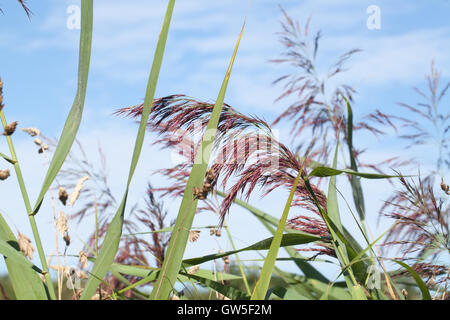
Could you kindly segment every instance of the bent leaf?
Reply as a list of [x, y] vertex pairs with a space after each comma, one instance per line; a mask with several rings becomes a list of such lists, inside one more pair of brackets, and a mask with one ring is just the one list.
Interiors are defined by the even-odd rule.
[[106, 274], [113, 260], [118, 249], [122, 232], [123, 222], [127, 198], [130, 184], [135, 171], [142, 148], [145, 134], [146, 127], [154, 98], [157, 83], [161, 67], [167, 38], [175, 2], [175, 0], [171, 0], [168, 5], [160, 36], [157, 45], [149, 78], [143, 108], [142, 114], [131, 162], [126, 188], [122, 201], [114, 217], [109, 226], [100, 251], [83, 292], [81, 299], [90, 299], [103, 278]]
[[33, 215], [38, 212], [45, 195], [56, 177], [64, 162], [73, 144], [81, 122], [85, 100], [88, 79], [92, 42], [93, 16], [93, 0], [82, 0], [81, 5], [81, 25], [79, 55], [78, 76], [78, 86], [74, 102], [68, 116], [51, 162], [35, 205], [33, 209]]
[[[209, 261], [217, 259], [237, 253], [245, 251], [264, 250], [268, 250], [270, 247], [274, 237], [270, 237], [254, 244], [250, 246], [237, 250], [203, 256], [204, 257], [192, 258], [183, 260], [183, 263], [189, 265], [195, 265], [203, 263]], [[310, 243], [313, 242], [318, 241], [321, 239], [320, 237], [304, 233], [294, 233], [290, 234], [283, 234], [283, 236], [280, 243], [280, 247], [291, 246]]]
[[327, 177], [339, 175], [343, 173], [344, 173], [369, 179], [380, 179], [397, 178], [401, 176], [384, 175], [382, 174], [368, 173], [363, 173], [354, 171], [350, 169], [336, 169], [328, 167], [317, 167], [308, 175], [310, 176], [321, 177]]
[[289, 213], [292, 201], [303, 171], [304, 161], [302, 166], [298, 173], [294, 183], [292, 187], [280, 220], [268, 253], [263, 265], [260, 276], [256, 284], [251, 297], [252, 300], [260, 300], [264, 299], [268, 290], [269, 286], [276, 260], [283, 236], [284, 230], [286, 223], [287, 218]]
[[33, 271], [32, 265], [23, 255], [19, 250], [19, 247], [16, 238], [3, 218], [0, 214], [0, 240], [5, 246], [5, 242], [14, 247], [17, 253], [27, 260], [28, 262], [20, 262], [4, 255], [5, 262], [8, 270], [8, 275], [10, 279], [15, 295], [18, 300], [47, 300], [48, 298], [46, 291], [46, 287], [34, 269]]
[[422, 294], [423, 301], [424, 300], [431, 300], [431, 296], [429, 291], [426, 285], [419, 275], [411, 267], [406, 264], [402, 262], [397, 260], [392, 260], [403, 267], [408, 270], [411, 275], [412, 275]]

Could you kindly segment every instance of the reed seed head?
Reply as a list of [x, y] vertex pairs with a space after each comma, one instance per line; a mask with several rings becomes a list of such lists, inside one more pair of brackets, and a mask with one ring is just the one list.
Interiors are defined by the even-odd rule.
[[440, 185], [442, 190], [448, 195], [450, 195], [450, 189], [449, 185], [445, 184], [444, 179], [443, 181], [443, 177], [441, 180], [441, 184]]
[[192, 242], [196, 242], [198, 239], [200, 234], [200, 230], [191, 230], [189, 233], [189, 241]]
[[36, 129], [38, 128], [28, 127], [30, 128], [21, 128], [21, 130], [27, 133], [32, 137], [39, 136], [40, 134], [40, 130]]
[[65, 207], [68, 198], [68, 194], [66, 190], [62, 187], [59, 187], [58, 195], [59, 199], [63, 204]]
[[85, 269], [87, 267], [87, 263], [88, 259], [87, 258], [87, 254], [82, 250], [80, 250], [79, 253], [79, 260], [83, 269]]
[[68, 233], [66, 233], [63, 238], [63, 239], [65, 242], [66, 246], [69, 246], [71, 241], [70, 237]]
[[31, 240], [26, 236], [19, 232], [18, 235], [18, 241], [20, 250], [30, 259], [32, 259], [34, 250], [35, 250], [32, 244], [31, 245]]
[[67, 218], [64, 212], [62, 210], [56, 221], [56, 225], [59, 231], [61, 237], [68, 232], [67, 219]]
[[47, 145], [42, 145], [40, 149], [38, 151], [39, 155], [40, 154], [49, 149], [49, 146]]
[[401, 291], [403, 296], [406, 298], [408, 297], [408, 291], [406, 289], [402, 289], [402, 291]]
[[4, 169], [6, 170], [0, 170], [0, 180], [5, 180], [10, 176], [10, 172], [9, 169]]
[[89, 176], [85, 176], [79, 180], [74, 190], [70, 196], [69, 201], [71, 206], [73, 206], [76, 201], [79, 197], [80, 194], [83, 187], [83, 183], [90, 178]]
[[3, 134], [5, 136], [11, 136], [15, 131], [17, 127], [18, 123], [19, 122], [15, 121], [5, 126]]
[[217, 180], [217, 176], [214, 168], [212, 168], [208, 170], [206, 174], [204, 183], [202, 187], [201, 188], [195, 187], [193, 189], [193, 194], [195, 199], [204, 200], [207, 198], [208, 194], [212, 191], [215, 184]]
[[198, 272], [200, 268], [200, 265], [196, 265], [194, 266], [190, 268], [189, 267], [188, 274], [192, 275]]
[[212, 236], [221, 237], [221, 230], [216, 228], [211, 228], [210, 231], [210, 235]]

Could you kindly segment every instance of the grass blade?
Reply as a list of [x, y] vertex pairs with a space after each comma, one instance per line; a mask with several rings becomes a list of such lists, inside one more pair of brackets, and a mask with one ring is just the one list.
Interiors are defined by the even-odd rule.
[[[5, 261], [8, 271], [8, 275], [10, 279], [16, 298], [20, 300], [46, 300], [49, 298], [46, 291], [46, 287], [36, 272], [28, 263], [26, 265], [8, 257], [4, 256]], [[19, 255], [24, 255], [20, 253], [18, 244], [16, 238], [3, 218], [0, 214], [0, 240], [3, 244], [6, 242], [16, 250]]]
[[[186, 259], [182, 261], [185, 264], [191, 265], [195, 265], [227, 256], [233, 255], [233, 254], [245, 251], [266, 250], [270, 249], [270, 247], [275, 237], [270, 237], [247, 247], [236, 250], [225, 252], [224, 253], [207, 255], [202, 257]], [[290, 234], [283, 234], [280, 243], [280, 247], [291, 246], [305, 244], [313, 242], [320, 240], [320, 237], [304, 233], [294, 233]]]
[[[295, 263], [299, 268], [307, 277], [321, 281], [327, 283], [328, 279], [308, 262], [304, 261], [303, 257], [294, 249], [291, 247], [285, 246], [284, 248], [293, 259]], [[249, 211], [251, 213], [273, 234], [275, 234], [275, 229], [271, 226], [277, 226], [279, 220], [268, 214], [253, 206], [246, 202], [236, 198], [234, 199], [234, 203]], [[297, 231], [289, 228], [285, 228], [285, 232], [290, 233], [296, 233]], [[216, 189], [217, 194], [222, 197], [226, 197], [226, 194]]]
[[78, 78], [78, 86], [73, 105], [69, 113], [53, 157], [49, 167], [40, 192], [32, 213], [36, 214], [39, 210], [45, 195], [56, 177], [64, 162], [73, 144], [81, 122], [83, 111], [86, 93], [91, 53], [92, 41], [93, 17], [93, 0], [82, 0], [81, 5], [81, 23], [80, 42], [79, 55]]
[[268, 253], [263, 266], [261, 272], [260, 276], [256, 284], [251, 297], [252, 300], [263, 300], [265, 297], [268, 290], [269, 286], [276, 260], [283, 236], [284, 231], [288, 214], [290, 210], [291, 204], [301, 176], [303, 172], [303, 164], [298, 173], [295, 181], [291, 190], [287, 201], [281, 218], [279, 222], [277, 230], [275, 234]]
[[[365, 211], [364, 196], [360, 180], [356, 176], [352, 175], [350, 177], [350, 181], [352, 189], [352, 193], [356, 209], [362, 222], [364, 227], [365, 215]], [[347, 105], [348, 114], [347, 133], [347, 143], [349, 150], [350, 165], [350, 169], [354, 171], [358, 171], [356, 161], [354, 156], [353, 147], [353, 114], [351, 106], [347, 98], [344, 97]]]
[[[35, 269], [36, 271], [40, 272], [42, 271], [38, 268], [29, 260], [22, 254], [18, 251], [16, 247], [13, 247], [11, 243], [3, 240], [0, 240], [0, 254], [1, 254], [11, 260], [22, 266], [27, 267], [31, 269]], [[14, 243], [18, 246], [18, 242]]]
[[250, 296], [243, 292], [230, 286], [222, 284], [222, 283], [209, 279], [196, 275], [198, 274], [190, 275], [186, 273], [180, 273], [184, 276], [190, 278], [199, 282], [212, 289], [229, 298], [233, 300], [249, 300]]
[[[237, 263], [242, 277], [243, 283], [246, 289], [246, 293], [249, 295], [251, 295], [251, 290], [248, 283], [247, 278], [244, 271], [243, 266], [240, 259], [238, 254], [235, 254], [236, 261]], [[227, 225], [223, 226], [225, 227], [227, 234], [233, 250], [236, 250], [236, 247], [234, 243], [233, 238]]]
[[211, 153], [211, 147], [214, 141], [220, 116], [223, 106], [230, 75], [245, 26], [244, 22], [223, 82], [204, 135], [201, 144], [199, 151], [196, 155], [193, 167], [186, 185], [182, 201], [179, 210], [174, 228], [160, 274], [151, 295], [151, 299], [160, 300], [168, 299], [174, 283], [181, 267], [183, 255], [187, 244], [189, 231], [191, 228], [198, 200], [194, 199], [193, 192], [194, 188], [199, 188], [203, 185]]
[[140, 124], [136, 140], [129, 173], [125, 192], [120, 205], [114, 217], [109, 226], [103, 242], [103, 245], [101, 249], [91, 272], [93, 276], [90, 276], [80, 299], [89, 299], [94, 294], [97, 287], [100, 283], [100, 279], [104, 277], [113, 261], [119, 245], [122, 231], [124, 215], [129, 188], [133, 176], [139, 159], [143, 144], [146, 127], [154, 98], [157, 83], [161, 67], [170, 24], [175, 3], [175, 0], [170, 0], [167, 9], [161, 32], [158, 41], [148, 82]]
[[429, 291], [426, 285], [419, 275], [412, 268], [406, 264], [402, 262], [397, 260], [392, 260], [403, 267], [408, 270], [413, 277], [420, 290], [421, 291], [423, 300], [430, 300], [432, 299]]
[[[334, 175], [330, 177], [328, 190], [327, 201], [327, 213], [329, 218], [337, 228], [339, 232], [343, 233], [343, 229], [340, 217], [336, 187], [336, 176]], [[335, 230], [328, 225], [328, 228], [333, 238], [333, 243], [337, 257], [340, 263], [342, 268], [347, 265], [348, 259], [347, 251], [345, 246], [343, 242], [335, 235]], [[344, 274], [344, 278], [347, 285], [349, 289], [353, 292], [352, 289], [355, 284], [354, 280], [352, 284], [352, 278], [354, 279], [353, 273], [349, 266], [349, 268]], [[338, 149], [338, 144], [337, 142], [332, 166], [335, 169], [337, 165]]]
[[13, 165], [18, 162], [14, 160], [2, 153], [0, 153], [0, 157], [4, 159], [6, 161]]
[[367, 173], [357, 172], [353, 170], [349, 169], [338, 169], [327, 167], [317, 167], [308, 175], [310, 176], [321, 177], [328, 177], [342, 174], [343, 173], [349, 174], [353, 176], [357, 176], [369, 179], [382, 179], [395, 178], [399, 178], [400, 176], [385, 175], [383, 174]]

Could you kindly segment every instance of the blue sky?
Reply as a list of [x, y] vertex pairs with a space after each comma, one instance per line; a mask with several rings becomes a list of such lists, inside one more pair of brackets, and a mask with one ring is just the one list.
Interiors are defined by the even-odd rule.
[[[271, 86], [271, 82], [288, 71], [286, 67], [269, 63], [283, 51], [276, 34], [282, 16], [279, 5], [302, 24], [312, 15], [311, 28], [315, 31], [321, 29], [323, 33], [319, 51], [319, 65], [326, 69], [342, 53], [354, 48], [364, 50], [346, 65], [352, 68], [338, 80], [356, 86], [358, 93], [353, 108], [357, 117], [377, 108], [386, 112], [402, 114], [395, 102], [415, 103], [418, 99], [410, 87], [425, 85], [424, 76], [429, 70], [432, 58], [446, 81], [450, 78], [450, 27], [448, 20], [450, 1], [418, 1], [342, 0], [278, 1], [254, 0], [249, 10], [247, 24], [230, 81], [226, 102], [245, 113], [255, 114], [271, 121], [287, 106], [288, 101], [273, 103], [280, 93], [280, 87]], [[78, 137], [90, 154], [96, 155], [97, 144], [101, 143], [108, 159], [111, 187], [117, 199], [122, 195], [137, 127], [131, 120], [111, 116], [116, 109], [142, 102], [155, 47], [167, 1], [142, 1], [96, 0], [94, 6], [94, 29], [92, 58], [85, 112]], [[59, 136], [76, 90], [79, 31], [67, 28], [68, 6], [81, 4], [75, 0], [29, 0], [29, 5], [33, 13], [30, 21], [15, 1], [0, 1], [4, 14], [0, 16], [0, 74], [5, 84], [5, 111], [8, 121], [18, 120], [21, 127], [38, 127], [46, 136], [55, 137]], [[247, 8], [247, 1], [177, 0], [156, 96], [180, 93], [212, 102], [217, 95]], [[45, 174], [43, 158], [39, 157], [31, 140], [24, 133], [17, 133], [14, 138], [31, 199], [36, 197]], [[148, 136], [132, 187], [130, 205], [141, 198], [151, 172], [166, 165], [169, 154], [151, 146]], [[15, 180], [10, 179], [0, 185], [0, 209], [22, 232], [31, 235]], [[412, 154], [396, 139], [393, 131], [377, 140], [368, 136], [357, 137], [356, 143], [362, 147], [371, 147], [365, 157], [371, 160], [380, 160], [393, 155], [409, 158]], [[237, 247], [250, 244], [269, 235], [246, 213], [235, 208], [228, 224], [238, 240]], [[371, 182], [364, 184], [371, 196], [367, 201], [371, 209], [369, 221], [376, 222], [377, 210], [392, 190], [388, 185]], [[44, 231], [47, 252], [54, 250], [50, 208], [47, 200], [38, 217], [38, 223]], [[209, 236], [203, 236], [197, 244], [188, 246], [187, 256], [194, 256], [229, 247], [226, 242], [211, 244]], [[376, 4], [381, 10], [381, 30], [369, 30], [366, 25], [367, 16], [366, 8]], [[259, 200], [256, 195], [251, 202], [277, 213], [284, 203], [271, 199]], [[430, 166], [430, 155], [425, 147], [415, 150], [425, 168]], [[82, 238], [91, 230], [73, 225], [72, 232]], [[287, 129], [283, 123], [279, 128], [281, 141], [288, 141]], [[216, 224], [216, 217], [199, 217], [201, 224]], [[171, 202], [166, 205], [175, 216], [178, 202]], [[0, 142], [0, 151], [7, 154], [7, 145], [3, 138]], [[164, 177], [154, 177], [154, 184], [164, 184]], [[72, 250], [77, 253], [81, 243], [74, 242]], [[385, 224], [372, 231], [383, 231], [389, 226]], [[248, 225], [256, 226], [254, 232], [248, 232]]]

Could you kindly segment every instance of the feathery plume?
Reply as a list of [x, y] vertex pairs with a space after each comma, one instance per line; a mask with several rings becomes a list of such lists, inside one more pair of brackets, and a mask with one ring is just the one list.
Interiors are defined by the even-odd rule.
[[40, 130], [37, 130], [39, 129], [32, 127], [28, 127], [30, 128], [22, 128], [20, 129], [28, 134], [32, 137], [39, 136], [40, 134]]
[[88, 176], [86, 176], [80, 179], [75, 187], [74, 191], [72, 192], [69, 198], [69, 202], [72, 207], [78, 198], [79, 198], [81, 190], [82, 190], [84, 182], [91, 178]]
[[60, 213], [56, 221], [56, 225], [59, 231], [61, 237], [63, 237], [67, 232], [68, 231], [67, 218], [64, 212], [65, 211], [60, 211]]

